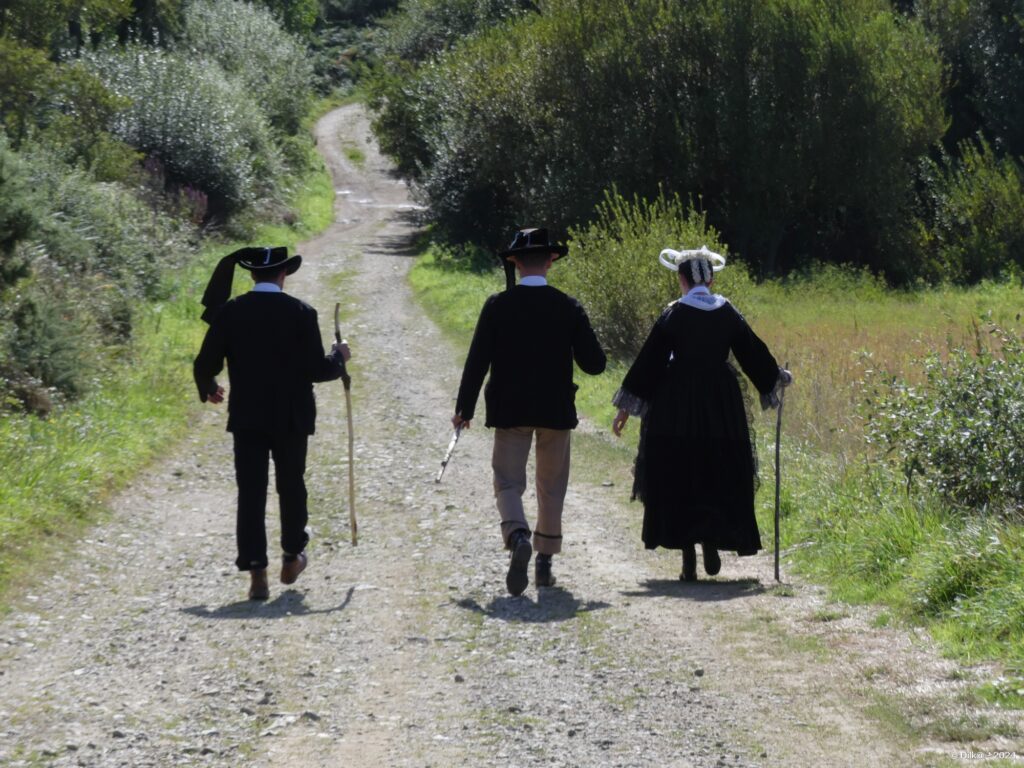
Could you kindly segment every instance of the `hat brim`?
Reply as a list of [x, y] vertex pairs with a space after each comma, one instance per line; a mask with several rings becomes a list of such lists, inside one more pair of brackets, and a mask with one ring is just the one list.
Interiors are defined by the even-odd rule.
[[296, 272], [300, 268], [302, 260], [302, 255], [294, 255], [283, 262], [269, 265], [250, 265], [241, 261], [237, 262], [239, 266], [251, 272], [277, 271], [284, 267], [286, 274], [290, 275]]
[[499, 256], [506, 259], [517, 256], [541, 253], [557, 253], [556, 260], [568, 254], [568, 247], [564, 245], [538, 245], [524, 248], [508, 250], [500, 252]]

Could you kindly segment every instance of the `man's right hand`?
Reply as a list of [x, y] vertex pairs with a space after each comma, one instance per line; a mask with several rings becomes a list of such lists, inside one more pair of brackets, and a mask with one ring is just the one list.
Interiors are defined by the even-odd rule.
[[471, 424], [471, 420], [464, 420], [460, 414], [455, 414], [451, 420], [453, 427], [457, 430], [462, 428], [469, 429]]
[[218, 404], [224, 401], [224, 388], [218, 385], [215, 389], [207, 394], [206, 402]]

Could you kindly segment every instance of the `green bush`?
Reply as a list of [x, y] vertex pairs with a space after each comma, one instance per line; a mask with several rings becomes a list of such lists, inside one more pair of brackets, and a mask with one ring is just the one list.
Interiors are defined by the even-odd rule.
[[309, 106], [313, 71], [305, 46], [282, 28], [268, 10], [234, 0], [197, 0], [187, 7], [185, 15], [186, 33], [180, 47], [189, 54], [217, 62], [228, 75], [235, 80], [235, 87], [248, 93], [254, 103], [260, 107], [275, 128], [287, 134], [298, 133]]
[[919, 226], [923, 251], [934, 265], [938, 277], [957, 282], [977, 282], [983, 279], [1004, 277], [1024, 271], [1024, 169], [1020, 162], [1010, 157], [998, 158], [986, 140], [961, 142], [958, 160], [946, 157], [943, 162], [926, 161], [926, 174], [928, 211]]
[[27, 169], [21, 159], [8, 148], [6, 138], [0, 133], [0, 291], [28, 273], [28, 262], [17, 250], [17, 245], [28, 236], [37, 223], [37, 201]]
[[821, 0], [715, 0], [705, 3], [665, 3], [658, 0], [552, 0], [539, 14], [524, 14], [454, 45], [410, 73], [406, 61], [393, 62], [393, 77], [379, 78], [377, 132], [401, 169], [412, 176], [442, 234], [491, 245], [518, 223], [543, 221], [562, 228], [585, 223], [607, 187], [613, 182], [625, 196], [655, 197], [660, 186], [685, 198], [702, 198], [711, 222], [735, 251], [762, 274], [778, 274], [814, 260], [866, 265], [905, 280], [918, 267], [911, 224], [915, 163], [944, 132], [942, 61], [920, 23], [899, 18], [886, 0], [855, 0], [838, 4]]
[[471, 36], [504, 20], [537, 8], [530, 0], [406, 0], [401, 4], [400, 12], [384, 19], [382, 25], [385, 31], [383, 46], [385, 52], [405, 61], [421, 61], [447, 49]]
[[952, 503], [970, 512], [986, 511], [1000, 513], [1024, 511], [1024, 346], [1017, 337], [992, 326], [988, 331], [992, 341], [985, 343], [978, 332], [976, 350], [954, 349], [945, 359], [936, 352], [923, 361], [924, 381], [917, 385], [898, 380], [876, 380], [869, 388], [865, 404], [868, 440], [897, 461], [910, 488], [917, 477]]
[[162, 163], [173, 183], [198, 187], [209, 196], [211, 212], [222, 215], [242, 209], [261, 196], [275, 196], [275, 181], [283, 172], [283, 164], [260, 106], [215, 63], [183, 54], [131, 45], [122, 51], [109, 49], [85, 55], [84, 60], [114, 94], [129, 99], [132, 104], [114, 119], [112, 133]]
[[[659, 265], [658, 256], [663, 248], [693, 248], [706, 244], [710, 249], [726, 254], [717, 234], [707, 223], [705, 215], [684, 204], [678, 196], [661, 195], [650, 202], [638, 199], [628, 200], [612, 190], [596, 209], [593, 223], [570, 231], [570, 250], [566, 265], [551, 273], [559, 286], [579, 299], [587, 309], [591, 321], [603, 344], [612, 354], [624, 359], [631, 359], [645, 340], [654, 321], [671, 301], [680, 294], [677, 274]], [[734, 283], [742, 283], [747, 273], [742, 265], [732, 264], [719, 275], [732, 277]]]

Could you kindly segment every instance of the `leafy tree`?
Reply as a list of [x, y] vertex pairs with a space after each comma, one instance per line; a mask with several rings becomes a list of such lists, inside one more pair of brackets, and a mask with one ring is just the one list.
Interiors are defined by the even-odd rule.
[[298, 133], [308, 107], [313, 73], [305, 48], [294, 36], [283, 30], [271, 13], [261, 8], [231, 0], [196, 0], [186, 10], [183, 46], [192, 53], [217, 62], [226, 73], [237, 80], [237, 85], [259, 105], [275, 127], [288, 134]]
[[731, 0], [670, 4], [654, 0], [555, 0], [544, 5], [544, 14], [525, 14], [452, 47], [408, 75], [402, 62], [392, 63], [393, 76], [380, 78], [374, 101], [381, 144], [415, 180], [440, 228], [451, 236], [496, 245], [514, 225], [537, 221], [561, 228], [587, 221], [605, 189], [614, 183], [623, 195], [653, 199], [660, 188], [701, 200], [711, 222], [727, 242], [762, 273], [774, 274], [815, 259], [859, 263], [905, 278], [917, 268], [911, 219], [913, 165], [944, 132], [942, 61], [921, 25], [898, 17], [884, 0], [849, 0], [840, 4], [819, 0]]
[[281, 23], [284, 28], [290, 32], [298, 34], [308, 34], [313, 28], [320, 14], [320, 0], [260, 0], [261, 5], [265, 6]]
[[111, 30], [130, 16], [132, 9], [132, 0], [21, 0], [5, 0], [0, 6], [0, 36], [16, 39], [34, 47], [45, 49], [70, 37], [76, 37], [80, 40], [89, 33], [102, 34]]
[[385, 28], [384, 47], [387, 52], [403, 60], [421, 61], [432, 55], [445, 50], [481, 30], [485, 30], [504, 20], [537, 9], [532, 0], [404, 0], [401, 5], [401, 12], [383, 20], [381, 25]]
[[983, 137], [975, 141], [965, 140], [957, 149], [958, 158], [945, 156], [939, 161], [925, 161], [927, 214], [920, 227], [923, 250], [933, 266], [936, 277], [957, 282], [976, 282], [982, 279], [1024, 274], [1024, 169], [1020, 162], [1010, 157], [999, 158]]
[[22, 162], [15, 153], [10, 150], [5, 139], [0, 134], [0, 292], [27, 273], [28, 264], [16, 251], [16, 246], [32, 232], [37, 222], [35, 211], [37, 200], [32, 192], [30, 180]]
[[45, 53], [10, 39], [0, 37], [0, 116], [7, 134], [16, 149], [41, 119], [47, 99], [57, 80], [57, 68], [47, 57]]
[[960, 142], [981, 132], [999, 154], [1024, 155], [1024, 0], [916, 0], [915, 11], [924, 24], [940, 41], [944, 57], [949, 63], [951, 74], [949, 97], [952, 123], [944, 141], [948, 150], [955, 151]]

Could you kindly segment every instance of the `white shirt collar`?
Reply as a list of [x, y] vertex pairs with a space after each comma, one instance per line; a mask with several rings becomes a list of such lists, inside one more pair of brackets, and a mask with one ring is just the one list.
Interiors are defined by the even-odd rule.
[[546, 276], [536, 275], [532, 275], [521, 278], [519, 285], [535, 287], [538, 286], [546, 286], [547, 284]]
[[721, 295], [715, 294], [711, 294], [708, 288], [703, 285], [698, 285], [690, 289], [687, 293], [679, 299], [679, 303], [702, 310], [712, 310], [720, 307], [727, 303], [727, 299]]
[[257, 292], [276, 293], [283, 292], [283, 289], [275, 283], [267, 282], [258, 282], [253, 286], [252, 291]]

